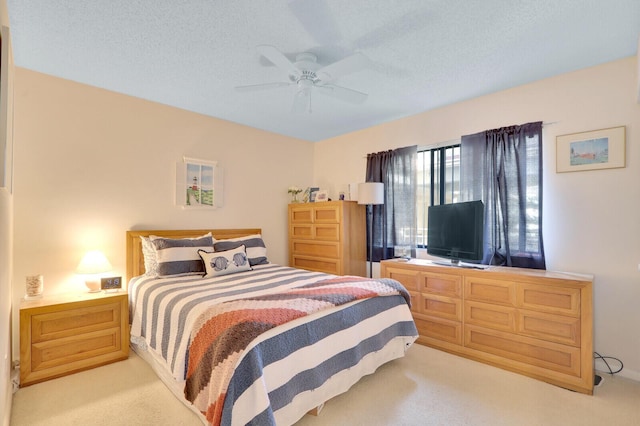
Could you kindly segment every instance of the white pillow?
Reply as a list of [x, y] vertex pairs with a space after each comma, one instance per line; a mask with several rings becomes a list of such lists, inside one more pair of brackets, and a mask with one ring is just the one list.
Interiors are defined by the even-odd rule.
[[147, 276], [158, 276], [158, 267], [156, 250], [149, 237], [141, 236], [140, 237], [142, 245], [142, 251], [144, 260], [145, 274]]
[[207, 278], [251, 270], [251, 269], [244, 245], [243, 245], [234, 249], [220, 252], [210, 252], [203, 250], [198, 250], [198, 253], [202, 260], [206, 271], [204, 278]]

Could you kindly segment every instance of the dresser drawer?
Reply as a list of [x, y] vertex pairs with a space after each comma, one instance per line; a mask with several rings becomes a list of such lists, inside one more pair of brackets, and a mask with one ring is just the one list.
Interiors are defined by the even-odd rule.
[[[513, 362], [517, 362], [547, 370], [554, 371], [573, 376], [580, 377], [581, 372], [580, 359], [580, 349], [575, 347], [511, 334], [465, 324], [464, 337], [464, 346], [476, 350], [502, 357]], [[510, 361], [503, 361], [505, 365]]]
[[340, 241], [340, 225], [336, 223], [337, 224], [318, 224], [314, 225], [313, 235], [316, 240]]
[[386, 266], [385, 271], [385, 277], [394, 279], [400, 282], [407, 290], [417, 292], [420, 288], [419, 284], [421, 275], [418, 271], [414, 270], [408, 269], [397, 268], [393, 266]]
[[290, 227], [290, 238], [307, 239], [313, 239], [314, 233], [313, 225], [305, 223], [293, 223]]
[[318, 258], [309, 256], [297, 255], [292, 255], [292, 267], [316, 271], [339, 275], [340, 273], [341, 263], [339, 259]]
[[299, 255], [305, 255], [317, 257], [333, 258], [336, 259], [340, 258], [340, 247], [338, 243], [318, 241], [292, 240], [292, 245], [291, 249], [294, 256]]
[[296, 224], [298, 223], [290, 225], [290, 237], [297, 239], [306, 239], [330, 241], [340, 241], [340, 224], [319, 224], [315, 225], [311, 224]]
[[418, 311], [423, 314], [456, 321], [462, 321], [462, 311], [461, 300], [459, 299], [431, 294], [420, 293], [420, 303]]
[[462, 345], [462, 324], [459, 322], [435, 318], [414, 318], [414, 321], [418, 330], [420, 337], [426, 337], [458, 345]]
[[340, 213], [339, 208], [335, 206], [329, 205], [326, 206], [318, 205], [314, 208], [314, 215], [313, 219], [314, 223], [339, 223]]
[[313, 222], [313, 210], [311, 207], [304, 205], [296, 205], [296, 207], [290, 209], [290, 222], [294, 224], [301, 223], [309, 223], [309, 224]]
[[515, 308], [470, 301], [465, 301], [464, 306], [464, 318], [465, 324], [469, 324], [481, 326], [503, 331], [516, 332], [516, 324], [517, 312]]
[[464, 295], [465, 300], [469, 300], [492, 303], [510, 306], [516, 306], [516, 288], [514, 282], [472, 277], [466, 277], [464, 287], [465, 294]]
[[421, 286], [420, 290], [426, 292], [450, 296], [451, 297], [461, 297], [461, 287], [462, 280], [460, 276], [447, 274], [439, 274], [427, 273], [421, 275]]
[[525, 283], [520, 283], [518, 293], [518, 306], [526, 309], [561, 314], [570, 315], [576, 317], [580, 316], [580, 289], [571, 287], [547, 286]]
[[570, 345], [580, 348], [581, 338], [580, 319], [575, 317], [557, 315], [525, 310], [519, 310], [518, 327], [519, 334]]

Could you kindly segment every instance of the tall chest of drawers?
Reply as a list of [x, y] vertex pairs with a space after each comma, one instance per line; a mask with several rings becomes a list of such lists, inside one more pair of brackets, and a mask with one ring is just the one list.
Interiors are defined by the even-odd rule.
[[588, 275], [511, 268], [493, 267], [487, 270], [478, 270], [441, 266], [425, 260], [412, 260], [408, 262], [391, 260], [381, 262], [381, 276], [397, 279], [406, 286], [412, 297], [412, 311], [419, 333], [418, 342], [430, 346], [549, 382], [570, 389], [589, 394], [593, 393], [593, 348], [592, 277]]
[[329, 201], [312, 203], [293, 203], [288, 205], [289, 229], [289, 263], [292, 267], [341, 275], [351, 275], [366, 276], [366, 240], [365, 211], [363, 205], [359, 205], [354, 201]]

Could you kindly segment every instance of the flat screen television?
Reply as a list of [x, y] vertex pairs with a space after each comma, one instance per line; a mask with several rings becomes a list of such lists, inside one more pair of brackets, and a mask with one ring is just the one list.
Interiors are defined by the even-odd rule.
[[427, 253], [434, 256], [450, 259], [450, 262], [435, 262], [459, 266], [482, 267], [478, 265], [462, 263], [467, 262], [477, 263], [483, 259], [484, 215], [484, 206], [483, 201], [473, 201], [438, 205], [429, 207], [428, 212]]

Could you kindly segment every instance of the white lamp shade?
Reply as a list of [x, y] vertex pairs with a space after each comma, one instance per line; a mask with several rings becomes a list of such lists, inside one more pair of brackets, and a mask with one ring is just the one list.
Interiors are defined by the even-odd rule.
[[360, 183], [358, 186], [358, 204], [373, 205], [377, 205], [384, 204], [384, 184], [379, 182], [367, 182], [365, 183]]
[[86, 253], [79, 264], [75, 273], [88, 275], [89, 274], [98, 274], [111, 271], [113, 269], [110, 263], [103, 253], [97, 250], [93, 250]]

